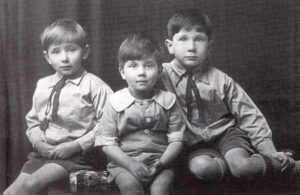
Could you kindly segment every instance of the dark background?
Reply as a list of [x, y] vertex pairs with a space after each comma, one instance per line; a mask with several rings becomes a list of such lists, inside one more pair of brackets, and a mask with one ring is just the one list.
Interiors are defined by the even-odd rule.
[[[274, 141], [278, 148], [289, 148], [296, 151], [296, 158], [299, 158], [300, 146], [300, 130], [299, 126], [300, 114], [300, 71], [299, 67], [300, 57], [300, 5], [297, 0], [157, 0], [81, 0], [0, 0], [0, 145], [0, 193], [16, 178], [30, 151], [31, 146], [25, 134], [26, 129], [25, 116], [31, 107], [32, 96], [38, 79], [54, 72], [42, 57], [42, 50], [39, 40], [39, 35], [46, 26], [58, 18], [67, 17], [72, 18], [80, 23], [87, 31], [90, 38], [91, 54], [85, 66], [87, 70], [99, 76], [111, 86], [114, 91], [124, 86], [117, 69], [116, 52], [125, 35], [131, 31], [144, 30], [151, 31], [162, 44], [166, 36], [166, 24], [173, 11], [184, 8], [197, 8], [207, 13], [213, 22], [213, 48], [209, 59], [210, 63], [221, 69], [235, 79], [245, 89], [265, 115], [273, 131]], [[168, 55], [166, 59], [172, 59]]]

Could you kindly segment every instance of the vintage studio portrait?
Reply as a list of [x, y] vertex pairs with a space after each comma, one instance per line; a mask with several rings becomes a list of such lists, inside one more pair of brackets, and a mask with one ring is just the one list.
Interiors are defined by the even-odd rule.
[[296, 0], [38, 0], [0, 0], [0, 195], [58, 195], [62, 194], [87, 195], [132, 195], [269, 194], [300, 194], [300, 2]]

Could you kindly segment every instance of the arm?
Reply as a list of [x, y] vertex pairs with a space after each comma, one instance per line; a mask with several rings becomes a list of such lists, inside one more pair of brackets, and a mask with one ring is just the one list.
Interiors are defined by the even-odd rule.
[[44, 132], [47, 127], [47, 119], [42, 120], [44, 121], [39, 120], [38, 113], [39, 115], [38, 110], [39, 110], [45, 105], [41, 105], [40, 101], [39, 101], [42, 97], [44, 99], [43, 94], [39, 94], [39, 89], [43, 87], [41, 83], [42, 82], [38, 82], [33, 96], [32, 103], [32, 107], [31, 109], [26, 116], [26, 122], [28, 127], [26, 131], [26, 134], [34, 149], [35, 149], [43, 156], [47, 158], [49, 158], [51, 152], [54, 148], [55, 147], [45, 142], [45, 134]]
[[283, 168], [287, 166], [289, 162], [288, 155], [282, 152], [278, 152], [275, 147], [272, 138], [272, 133], [263, 114], [259, 110], [251, 99], [241, 87], [230, 78], [228, 78], [226, 84], [226, 102], [232, 114], [234, 115], [238, 122], [240, 129], [246, 131], [251, 141], [253, 146], [258, 150], [260, 154], [276, 159], [281, 162]]
[[103, 113], [104, 107], [107, 103], [108, 101], [108, 97], [112, 94], [112, 90], [105, 84], [106, 85], [102, 86], [99, 87], [95, 90], [91, 92], [92, 102], [94, 109], [96, 113], [96, 117], [97, 123], [94, 128], [85, 135], [81, 137], [76, 140], [73, 141], [76, 141], [80, 146], [82, 151], [86, 151], [92, 147], [94, 144], [96, 131], [100, 128], [98, 126], [100, 122], [100, 118], [101, 118]]
[[166, 150], [158, 161], [157, 160], [151, 168], [151, 175], [155, 175], [159, 173], [162, 169], [169, 167], [176, 158], [180, 153], [183, 147], [183, 142], [182, 144], [185, 128], [186, 128], [185, 124], [182, 119], [180, 113], [178, 112], [178, 108], [175, 102], [174, 102], [173, 106], [170, 108], [169, 112], [168, 133], [167, 135], [169, 144]]
[[[226, 74], [225, 83], [225, 101], [230, 111], [234, 116], [237, 121], [237, 124], [240, 129], [246, 132], [251, 141], [252, 145], [262, 153], [268, 153], [276, 151], [272, 139], [272, 133], [268, 125], [264, 116], [263, 115], [251, 99], [243, 89], [229, 77]], [[269, 148], [263, 146], [265, 146], [271, 147]]]

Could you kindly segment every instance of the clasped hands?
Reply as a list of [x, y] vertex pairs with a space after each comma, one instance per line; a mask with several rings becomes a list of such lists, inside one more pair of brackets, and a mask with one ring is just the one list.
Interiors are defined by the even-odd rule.
[[71, 157], [76, 153], [80, 152], [81, 149], [79, 144], [77, 143], [79, 142], [73, 141], [67, 142], [56, 145], [52, 145], [42, 141], [38, 141], [35, 145], [36, 150], [40, 153], [43, 157], [51, 159], [67, 159]]
[[294, 164], [294, 160], [291, 158], [293, 154], [291, 154], [293, 153], [288, 151], [286, 152], [275, 152], [268, 155], [270, 158], [274, 158], [281, 163], [281, 170], [282, 172], [286, 170], [293, 162]]
[[163, 167], [163, 165], [159, 159], [156, 159], [152, 165], [148, 167], [144, 163], [136, 161], [133, 160], [129, 165], [128, 169], [134, 176], [142, 182], [144, 183], [148, 183], [152, 181], [154, 177], [162, 171]]

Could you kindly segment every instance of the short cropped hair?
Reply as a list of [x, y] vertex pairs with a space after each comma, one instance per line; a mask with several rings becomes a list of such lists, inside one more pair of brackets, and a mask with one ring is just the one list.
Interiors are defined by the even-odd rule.
[[66, 43], [75, 43], [82, 47], [84, 47], [87, 43], [87, 34], [85, 30], [76, 22], [72, 20], [67, 18], [62, 18], [64, 19], [59, 19], [54, 22], [45, 28], [45, 29], [41, 35], [40, 38], [43, 48], [43, 49], [47, 51], [50, 45], [55, 43], [56, 44], [68, 42]]
[[206, 33], [209, 39], [211, 39], [211, 33], [212, 29], [211, 22], [208, 16], [204, 13], [203, 13], [196, 9], [188, 9], [184, 10], [181, 10], [173, 14], [169, 20], [167, 27], [169, 40], [174, 38], [172, 37], [182, 29], [184, 28], [195, 27], [197, 28], [197, 31]]
[[133, 33], [129, 34], [125, 40], [122, 43], [119, 48], [117, 57], [118, 59], [119, 67], [124, 69], [124, 65], [127, 61], [132, 60], [139, 60], [145, 57], [153, 55], [155, 56], [158, 66], [161, 66], [162, 61], [163, 49], [153, 37], [149, 34], [145, 32], [140, 32], [136, 33]]

